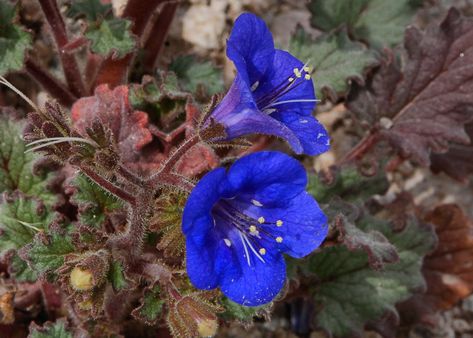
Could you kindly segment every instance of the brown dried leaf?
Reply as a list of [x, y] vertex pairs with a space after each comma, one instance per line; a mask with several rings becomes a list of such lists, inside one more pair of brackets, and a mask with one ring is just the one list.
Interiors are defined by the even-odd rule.
[[457, 10], [451, 9], [445, 19], [439, 24], [431, 24], [424, 34], [415, 27], [407, 27], [404, 44], [406, 56], [403, 66], [390, 52], [367, 88], [360, 89], [356, 85], [350, 94], [348, 106], [359, 119], [367, 121], [373, 128], [372, 132], [378, 133], [385, 139], [405, 158], [410, 157], [422, 165], [428, 165], [430, 152], [446, 152], [449, 142], [465, 144], [469, 142], [469, 138], [464, 129], [464, 125], [473, 120], [473, 19], [462, 17]]
[[408, 321], [417, 320], [428, 322], [435, 312], [452, 308], [456, 303], [470, 295], [473, 291], [473, 223], [456, 204], [445, 204], [437, 207], [426, 216], [426, 221], [433, 223], [439, 240], [437, 249], [425, 258], [422, 270], [427, 283], [427, 290], [425, 294], [419, 294], [400, 306], [401, 311]]

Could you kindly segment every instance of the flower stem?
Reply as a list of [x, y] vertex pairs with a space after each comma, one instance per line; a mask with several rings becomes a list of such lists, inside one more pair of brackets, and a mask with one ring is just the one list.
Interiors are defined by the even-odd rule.
[[119, 165], [117, 169], [117, 173], [125, 179], [139, 187], [141, 187], [144, 185], [145, 181], [127, 168], [122, 165]]
[[69, 107], [77, 100], [77, 97], [62, 83], [54, 77], [42, 67], [32, 59], [29, 57], [27, 57], [24, 64], [26, 72], [36, 81], [48, 92], [56, 99], [62, 104]]
[[50, 27], [51, 32], [57, 45], [59, 57], [61, 61], [64, 74], [68, 85], [70, 89], [76, 96], [81, 97], [86, 95], [86, 92], [79, 68], [74, 56], [64, 51], [64, 47], [69, 44], [65, 24], [56, 2], [55, 0], [38, 0], [39, 3], [44, 14], [44, 16]]

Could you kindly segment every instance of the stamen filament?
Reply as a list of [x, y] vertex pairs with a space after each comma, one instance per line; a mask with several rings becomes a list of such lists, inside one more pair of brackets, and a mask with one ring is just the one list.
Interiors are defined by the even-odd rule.
[[291, 103], [295, 103], [312, 102], [320, 102], [320, 100], [316, 99], [297, 99], [295, 100], [290, 100], [280, 101], [273, 103], [272, 103], [265, 107], [265, 109], [268, 108], [284, 104]]

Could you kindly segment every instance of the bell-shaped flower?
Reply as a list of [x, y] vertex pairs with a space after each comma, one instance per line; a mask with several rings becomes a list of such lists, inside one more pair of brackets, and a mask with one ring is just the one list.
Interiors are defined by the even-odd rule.
[[298, 258], [306, 256], [317, 248], [327, 235], [327, 219], [312, 196], [305, 191], [307, 176], [303, 166], [296, 160], [281, 152], [259, 152], [242, 157], [233, 164], [227, 172], [224, 168], [214, 169], [202, 178], [190, 194], [184, 210], [182, 227], [186, 238], [186, 262], [187, 272], [191, 282], [196, 288], [208, 290], [219, 287], [226, 296], [237, 303], [247, 306], [257, 306], [271, 301], [281, 291], [286, 279], [286, 269], [283, 254]]
[[274, 135], [285, 139], [297, 154], [304, 153], [310, 155], [321, 154], [329, 149], [329, 138], [326, 130], [312, 115], [316, 102], [310, 67], [299, 60], [286, 51], [275, 49], [272, 35], [263, 20], [252, 14], [246, 13], [239, 16], [236, 20], [227, 44], [227, 56], [234, 62], [237, 72], [234, 82], [226, 95], [211, 114], [210, 118], [225, 126], [227, 139], [231, 139], [245, 135], [254, 134], [261, 134]]

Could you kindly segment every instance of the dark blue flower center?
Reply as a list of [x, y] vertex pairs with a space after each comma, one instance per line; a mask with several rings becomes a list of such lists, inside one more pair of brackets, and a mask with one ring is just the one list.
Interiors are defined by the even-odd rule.
[[[273, 249], [263, 247], [262, 243], [263, 239], [271, 241], [268, 243], [281, 244], [284, 238], [280, 236], [274, 236], [271, 232], [267, 230], [268, 226], [282, 227], [283, 223], [282, 219], [271, 222], [261, 216], [256, 218], [243, 211], [239, 210], [238, 206], [230, 200], [220, 200], [214, 207], [212, 211], [213, 216], [229, 227], [223, 231], [225, 233], [236, 230], [244, 250], [244, 255], [249, 266], [251, 266], [251, 255], [253, 255], [262, 262], [266, 263], [264, 259], [268, 249]], [[230, 238], [224, 238], [223, 240], [229, 248], [233, 244]], [[263, 205], [255, 200], [251, 200], [252, 204], [258, 207]]]

